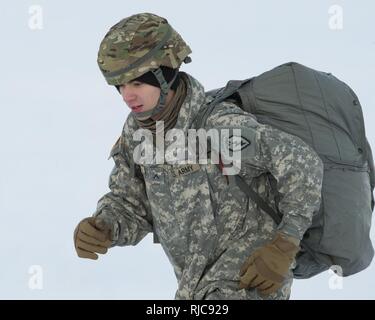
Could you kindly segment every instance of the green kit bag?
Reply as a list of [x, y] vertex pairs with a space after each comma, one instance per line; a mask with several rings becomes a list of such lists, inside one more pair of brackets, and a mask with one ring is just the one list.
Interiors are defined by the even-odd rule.
[[[291, 62], [277, 67], [258, 76], [240, 81], [229, 81], [226, 87], [206, 92], [214, 98], [198, 118], [197, 128], [203, 127], [209, 115], [218, 103], [227, 99], [234, 100], [245, 111], [254, 115], [260, 123], [270, 125], [302, 139], [315, 150], [324, 163], [324, 174], [322, 190], [322, 203], [319, 211], [314, 214], [311, 225], [304, 235], [301, 244], [302, 249], [297, 256], [297, 265], [294, 271], [294, 278], [309, 278], [334, 266], [339, 266], [333, 269], [343, 276], [348, 276], [363, 270], [371, 263], [374, 253], [370, 237], [371, 218], [374, 205], [373, 191], [374, 187], [374, 166], [371, 149], [366, 137], [361, 105], [357, 96], [350, 87], [329, 73], [317, 71], [297, 63]], [[253, 191], [243, 181], [240, 177], [236, 175], [235, 180], [241, 189], [265, 211], [271, 215], [278, 224], [281, 220], [281, 213], [273, 210]]]

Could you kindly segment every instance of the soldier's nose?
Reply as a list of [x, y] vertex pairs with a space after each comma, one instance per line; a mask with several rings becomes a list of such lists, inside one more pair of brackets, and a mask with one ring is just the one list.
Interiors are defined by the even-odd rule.
[[128, 104], [133, 102], [136, 98], [136, 97], [135, 93], [131, 90], [130, 90], [124, 86], [123, 86], [121, 90], [121, 94], [124, 101], [124, 102]]

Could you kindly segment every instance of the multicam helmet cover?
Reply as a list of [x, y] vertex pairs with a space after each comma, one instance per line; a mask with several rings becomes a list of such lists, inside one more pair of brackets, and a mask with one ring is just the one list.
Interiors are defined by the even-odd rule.
[[106, 80], [109, 85], [122, 85], [142, 75], [147, 72], [158, 68], [161, 66], [166, 66], [177, 70], [183, 62], [190, 62], [188, 56], [191, 52], [190, 48], [176, 31], [171, 27], [166, 19], [150, 13], [141, 13], [129, 17], [122, 20], [110, 28], [109, 32], [105, 36], [100, 45], [97, 62]]

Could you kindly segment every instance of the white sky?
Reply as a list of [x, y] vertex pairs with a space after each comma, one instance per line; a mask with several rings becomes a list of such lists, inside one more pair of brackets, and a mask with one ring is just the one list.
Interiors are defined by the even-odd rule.
[[[110, 149], [120, 133], [128, 112], [120, 97], [113, 88], [107, 86], [96, 64], [98, 45], [108, 29], [122, 18], [141, 12], [152, 12], [166, 17], [193, 49], [192, 62], [181, 69], [198, 78], [207, 90], [224, 85], [228, 79], [241, 79], [256, 75], [284, 62], [296, 61], [317, 69], [331, 72], [351, 86], [359, 96], [365, 117], [367, 134], [371, 145], [375, 147], [375, 130], [371, 122], [374, 118], [375, 40], [375, 3], [371, 1], [296, 1], [193, 0], [189, 1], [164, 0], [110, 1], [18, 1], [2, 0], [0, 6], [1, 61], [2, 65], [0, 97], [0, 186], [1, 240], [0, 299], [173, 299], [176, 288], [176, 282], [172, 268], [159, 245], [152, 244], [152, 237], [148, 236], [136, 247], [116, 247], [96, 262], [76, 258], [72, 240], [73, 231], [78, 221], [92, 214], [100, 197], [108, 191], [108, 178], [113, 165], [112, 160], [107, 160]], [[373, 263], [368, 269], [357, 275], [339, 281], [328, 272], [308, 280], [295, 281], [291, 299], [375, 299], [375, 268]], [[343, 28], [338, 30], [330, 28], [329, 22], [332, 15], [328, 11], [332, 5], [340, 5], [343, 11]], [[42, 289], [32, 289], [30, 285], [34, 264], [41, 267], [43, 279]], [[29, 10], [32, 5], [39, 5], [43, 13], [42, 29], [32, 29], [35, 23]]]

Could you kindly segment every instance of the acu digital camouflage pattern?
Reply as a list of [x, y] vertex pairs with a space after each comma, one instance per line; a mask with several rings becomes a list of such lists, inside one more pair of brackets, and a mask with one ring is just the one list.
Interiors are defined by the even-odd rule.
[[[266, 172], [271, 172], [278, 181], [278, 190], [282, 195], [279, 206], [284, 215], [282, 224], [278, 227], [269, 215], [263, 212], [233, 183], [229, 183], [215, 164], [199, 164], [199, 170], [192, 170], [186, 174], [176, 175], [175, 170], [179, 165], [159, 164], [141, 165], [137, 171], [132, 159], [133, 150], [138, 143], [132, 140], [132, 134], [138, 128], [131, 114], [126, 121], [121, 137], [110, 152], [116, 164], [110, 177], [109, 187], [111, 191], [100, 199], [95, 216], [102, 216], [114, 229], [113, 245], [123, 246], [136, 244], [148, 233], [154, 229], [164, 250], [173, 266], [179, 284], [175, 299], [289, 299], [293, 274], [291, 270], [282, 287], [272, 295], [263, 298], [255, 289], [239, 289], [239, 272], [242, 265], [255, 249], [272, 240], [277, 230], [300, 239], [310, 224], [313, 213], [319, 209], [323, 171], [321, 160], [312, 149], [299, 139], [275, 129], [258, 123], [238, 107], [227, 102], [218, 106], [208, 119], [207, 128], [242, 128], [244, 137], [252, 143], [243, 149], [241, 174], [266, 201], [274, 207], [274, 199]], [[203, 87], [191, 76], [183, 74], [183, 78], [189, 84], [187, 96], [181, 108], [175, 128], [185, 130], [194, 127], [194, 118], [200, 109], [207, 101]], [[165, 141], [165, 151], [171, 142]]]
[[[110, 28], [109, 32], [105, 36], [100, 45], [97, 61], [100, 68], [108, 84], [113, 85], [120, 85], [128, 82], [153, 69], [163, 66], [169, 67], [175, 69], [179, 67], [185, 59], [191, 52], [191, 50], [178, 33], [171, 27], [166, 19], [150, 13], [143, 13], [131, 16], [122, 20]], [[160, 48], [156, 48], [160, 44], [162, 44]]]

